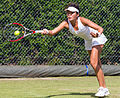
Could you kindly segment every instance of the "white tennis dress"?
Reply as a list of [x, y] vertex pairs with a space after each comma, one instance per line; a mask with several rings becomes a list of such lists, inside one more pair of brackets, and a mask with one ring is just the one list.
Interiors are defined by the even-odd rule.
[[84, 26], [81, 22], [79, 17], [78, 20], [78, 31], [75, 31], [72, 25], [68, 19], [69, 26], [69, 30], [72, 34], [77, 36], [83, 38], [85, 42], [85, 50], [92, 50], [92, 46], [101, 45], [102, 44], [106, 44], [104, 43], [108, 40], [107, 39], [103, 33], [98, 37], [97, 38], [93, 38], [90, 33], [91, 32], [97, 33], [98, 31], [90, 27], [86, 26]]

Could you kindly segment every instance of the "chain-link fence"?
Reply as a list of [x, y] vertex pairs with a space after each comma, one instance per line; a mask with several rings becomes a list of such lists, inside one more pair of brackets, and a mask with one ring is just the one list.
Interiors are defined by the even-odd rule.
[[56, 35], [51, 37], [38, 34], [26, 37], [26, 38], [18, 42], [11, 43], [4, 40], [3, 41], [2, 33], [2, 29], [5, 25], [10, 23], [17, 22], [22, 24], [26, 27], [32, 29], [40, 29], [40, 30], [45, 28], [50, 29], [52, 29], [59, 25], [60, 23], [61, 22], [67, 18], [65, 13], [64, 11], [65, 5], [66, 5], [70, 2], [76, 2], [79, 4], [80, 8], [80, 16], [87, 18], [98, 24], [104, 28], [104, 33], [108, 39], [108, 40], [104, 47], [103, 51], [101, 55], [101, 59], [103, 64], [116, 64], [114, 65], [120, 64], [120, 10], [120, 1], [118, 0], [64, 0], [12, 0], [14, 1], [8, 0], [1, 0], [0, 3], [0, 52], [1, 50], [0, 57], [0, 64], [3, 65], [78, 65], [89, 64], [89, 57], [87, 53], [84, 48], [84, 40], [78, 37], [74, 36], [68, 31], [65, 29], [60, 32]]

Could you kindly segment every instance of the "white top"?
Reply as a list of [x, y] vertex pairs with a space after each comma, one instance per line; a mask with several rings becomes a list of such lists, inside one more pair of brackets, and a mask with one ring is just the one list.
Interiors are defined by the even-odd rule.
[[90, 32], [98, 33], [98, 31], [90, 27], [86, 26], [84, 26], [81, 22], [79, 17], [78, 20], [78, 31], [75, 31], [71, 23], [69, 22], [71, 21], [68, 21], [69, 25], [69, 29], [71, 33], [84, 39], [85, 40], [92, 40], [93, 37], [91, 36]]
[[79, 17], [78, 20], [78, 29], [79, 30], [75, 31], [72, 25], [68, 19], [69, 27], [69, 29], [72, 34], [82, 38], [85, 40], [85, 49], [87, 50], [91, 50], [93, 46], [104, 44], [106, 44], [104, 43], [108, 40], [107, 39], [103, 33], [99, 36], [95, 38], [92, 37], [90, 33], [90, 32], [97, 33], [98, 33], [98, 31], [90, 27], [86, 26], [84, 26], [81, 22]]

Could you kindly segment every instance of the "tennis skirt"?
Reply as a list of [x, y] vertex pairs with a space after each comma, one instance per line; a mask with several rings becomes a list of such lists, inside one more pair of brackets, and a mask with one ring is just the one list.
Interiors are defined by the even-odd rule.
[[95, 46], [100, 45], [104, 45], [106, 43], [107, 39], [103, 33], [102, 33], [100, 37], [94, 38], [93, 38], [90, 40], [84, 40], [85, 42], [85, 50], [92, 50], [92, 47]]

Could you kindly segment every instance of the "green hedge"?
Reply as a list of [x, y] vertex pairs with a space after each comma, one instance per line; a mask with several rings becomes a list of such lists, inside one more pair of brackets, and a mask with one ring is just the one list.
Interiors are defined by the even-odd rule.
[[[1, 65], [9, 64], [16, 65], [39, 65], [43, 64], [56, 65], [72, 65], [89, 64], [89, 57], [87, 53], [84, 49], [84, 42], [82, 39], [72, 35], [65, 29], [56, 35], [52, 37], [45, 36], [40, 34], [29, 36], [22, 40], [18, 42], [12, 43], [5, 41], [2, 36], [2, 29], [5, 25], [9, 23], [16, 22], [23, 24], [26, 27], [32, 29], [42, 29], [46, 28], [48, 29], [52, 29], [59, 25], [60, 22], [66, 19], [66, 15], [64, 11], [64, 8], [68, 2], [71, 2], [71, 0], [48, 0], [13, 0], [15, 1], [7, 0], [1, 0], [0, 3], [0, 41], [0, 48], [1, 54], [0, 52], [1, 57], [0, 62]], [[79, 4], [80, 8], [80, 16], [85, 17], [93, 21], [98, 24], [104, 28], [104, 33], [108, 39], [107, 43], [106, 43], [101, 56], [102, 62], [104, 64], [111, 64], [120, 63], [119, 59], [120, 55], [120, 47], [119, 49], [120, 41], [120, 28], [119, 30], [120, 24], [119, 26], [120, 18], [120, 11], [119, 7], [120, 5], [119, 0], [81, 0], [75, 1], [77, 0], [72, 0], [72, 2], [76, 2]]]

